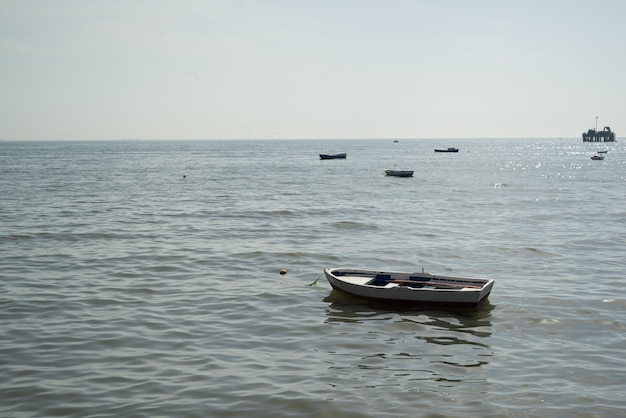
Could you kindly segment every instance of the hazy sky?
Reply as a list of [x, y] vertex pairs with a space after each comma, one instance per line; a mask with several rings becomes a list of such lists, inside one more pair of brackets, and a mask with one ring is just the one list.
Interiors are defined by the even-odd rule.
[[477, 0], [0, 0], [0, 137], [7, 140], [148, 138], [152, 139], [351, 138], [577, 137], [597, 121], [600, 128], [608, 124], [620, 137], [626, 134], [626, 0], [539, 0], [535, 1]]

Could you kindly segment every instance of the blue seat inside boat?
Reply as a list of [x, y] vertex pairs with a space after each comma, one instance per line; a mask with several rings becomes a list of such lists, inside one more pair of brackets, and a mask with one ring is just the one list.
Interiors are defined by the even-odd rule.
[[382, 286], [386, 285], [391, 276], [388, 274], [377, 274], [373, 280], [368, 283], [371, 285], [375, 285]]

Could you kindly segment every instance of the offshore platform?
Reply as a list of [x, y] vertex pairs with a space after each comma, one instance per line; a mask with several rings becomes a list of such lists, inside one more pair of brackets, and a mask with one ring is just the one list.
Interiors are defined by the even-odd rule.
[[611, 131], [611, 128], [607, 126], [601, 131], [597, 131], [597, 121], [598, 117], [596, 115], [596, 125], [595, 129], [590, 129], [582, 134], [583, 142], [614, 142], [616, 137], [615, 132]]

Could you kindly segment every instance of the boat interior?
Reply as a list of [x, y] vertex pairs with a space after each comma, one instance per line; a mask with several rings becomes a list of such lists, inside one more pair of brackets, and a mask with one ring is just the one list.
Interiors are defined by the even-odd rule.
[[381, 287], [400, 286], [405, 286], [415, 288], [432, 287], [446, 289], [462, 288], [471, 289], [482, 289], [488, 282], [488, 280], [482, 279], [457, 279], [450, 277], [434, 276], [428, 273], [418, 274], [397, 274], [385, 273], [346, 271], [333, 271], [335, 275], [353, 283], [357, 284]]
[[416, 287], [420, 288], [426, 286], [430, 287], [445, 288], [480, 288], [486, 283], [477, 281], [473, 282], [457, 282], [453, 280], [449, 280], [445, 279], [441, 280], [432, 277], [424, 276], [410, 276], [407, 278], [397, 279], [393, 279], [390, 274], [383, 274], [379, 273], [372, 279], [365, 284], [369, 285], [385, 287], [390, 283], [394, 283], [401, 286]]

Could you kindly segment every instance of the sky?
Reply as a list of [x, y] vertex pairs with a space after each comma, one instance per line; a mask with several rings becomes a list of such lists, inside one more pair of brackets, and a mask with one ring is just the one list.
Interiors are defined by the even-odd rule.
[[578, 137], [589, 128], [609, 126], [620, 136], [626, 136], [626, 1], [620, 0], [439, 0], [0, 0], [0, 140], [180, 139], [261, 139]]

